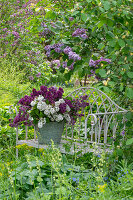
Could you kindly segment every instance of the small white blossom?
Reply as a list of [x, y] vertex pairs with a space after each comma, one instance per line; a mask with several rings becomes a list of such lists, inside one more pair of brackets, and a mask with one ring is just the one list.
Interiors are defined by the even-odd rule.
[[49, 118], [51, 119], [49, 120], [54, 121], [54, 118], [52, 117]]
[[63, 103], [64, 103], [66, 102], [62, 99], [59, 100], [60, 104]]
[[61, 102], [57, 101], [55, 103], [55, 107], [59, 107], [60, 103]]
[[38, 123], [38, 128], [42, 128], [43, 127], [43, 123], [42, 120], [39, 120]]
[[53, 107], [51, 105], [47, 105], [47, 106], [49, 110]]
[[57, 107], [59, 106], [55, 107], [55, 111], [58, 112], [59, 111], [59, 107]]
[[67, 105], [66, 107], [66, 111], [69, 112], [70, 111], [70, 107]]
[[29, 116], [29, 120], [31, 120], [32, 122], [33, 118], [34, 117]]
[[57, 116], [56, 121], [59, 122], [63, 120], [63, 116], [60, 114], [58, 115]]
[[45, 98], [41, 95], [39, 95], [37, 99], [39, 101], [41, 101]]
[[47, 107], [47, 104], [45, 102], [41, 102], [41, 107], [43, 112]]
[[47, 115], [51, 114], [49, 113], [51, 112], [47, 109], [48, 110], [44, 110], [44, 114]]
[[70, 115], [66, 113], [67, 114], [64, 114], [65, 119], [69, 122], [71, 121]]
[[43, 119], [43, 124], [46, 124], [46, 118]]
[[42, 104], [40, 103], [37, 104], [37, 109], [41, 111], [42, 111]]
[[51, 108], [50, 111], [51, 114], [54, 114], [56, 112], [54, 108]]
[[30, 103], [32, 107], [35, 106], [36, 102], [37, 101], [33, 101]]

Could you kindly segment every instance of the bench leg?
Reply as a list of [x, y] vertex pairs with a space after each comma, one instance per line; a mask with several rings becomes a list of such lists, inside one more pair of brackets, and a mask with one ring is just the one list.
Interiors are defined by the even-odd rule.
[[18, 158], [18, 149], [16, 147], [16, 158]]

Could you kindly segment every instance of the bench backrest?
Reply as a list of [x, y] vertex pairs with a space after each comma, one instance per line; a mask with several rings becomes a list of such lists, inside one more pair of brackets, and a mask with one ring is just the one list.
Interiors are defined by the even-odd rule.
[[[66, 137], [71, 138], [85, 139], [91, 142], [91, 143], [95, 142], [103, 144], [107, 143], [111, 143], [115, 137], [117, 131], [121, 134], [125, 127], [124, 120], [124, 115], [127, 111], [119, 106], [113, 101], [103, 92], [95, 88], [89, 87], [83, 87], [77, 89], [70, 93], [67, 97], [78, 98], [81, 96], [87, 95], [87, 99], [86, 100], [89, 104], [89, 106], [81, 111], [84, 115], [84, 117], [79, 117], [75, 125], [70, 127], [69, 124], [66, 127]], [[119, 122], [119, 120], [123, 124], [120, 129]], [[120, 120], [117, 119], [117, 116], [121, 114], [120, 119]]]

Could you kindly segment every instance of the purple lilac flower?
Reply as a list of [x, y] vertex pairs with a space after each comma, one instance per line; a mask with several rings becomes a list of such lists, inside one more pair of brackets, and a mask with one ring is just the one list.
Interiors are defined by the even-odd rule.
[[53, 59], [52, 64], [56, 65], [57, 68], [59, 68], [61, 64], [60, 65], [60, 60], [54, 60]]
[[87, 29], [79, 28], [78, 28], [73, 32], [72, 36], [75, 37], [79, 37], [80, 36], [81, 38], [81, 35], [86, 34]]
[[62, 47], [63, 46], [65, 45], [62, 43], [58, 43], [53, 45], [52, 46], [53, 49]]
[[74, 63], [75, 65], [74, 61], [68, 68], [71, 70], [74, 68]]
[[102, 57], [101, 57], [99, 61], [99, 62], [104, 61], [108, 63], [111, 63], [111, 60], [110, 59], [106, 59]]
[[95, 74], [95, 71], [93, 70], [89, 71], [93, 74]]
[[65, 61], [63, 61], [62, 66], [64, 68], [68, 67], [67, 66], [67, 62]]
[[66, 54], [69, 54], [69, 52], [72, 52], [72, 48], [68, 46], [62, 51]]
[[86, 39], [89, 37], [85, 34], [83, 34], [79, 36], [82, 37], [80, 38]]
[[41, 73], [39, 71], [37, 75], [36, 73], [36, 77], [40, 77], [41, 75]]
[[81, 60], [81, 57], [77, 54], [74, 52], [70, 51], [68, 55], [69, 59], [75, 60], [73, 61]]
[[47, 27], [48, 26], [44, 23], [46, 22], [42, 22], [41, 24], [43, 27]]
[[31, 80], [34, 80], [34, 77], [33, 76], [29, 76], [30, 81]]
[[8, 28], [4, 28], [3, 31], [6, 31], [7, 29]]
[[69, 17], [69, 21], [73, 21], [74, 19], [74, 17]]
[[18, 32], [12, 31], [12, 34], [17, 38], [19, 38], [20, 37]]
[[53, 49], [55, 50], [55, 52], [60, 53], [62, 52], [62, 49], [58, 47], [58, 48]]
[[33, 99], [31, 96], [25, 95], [24, 97], [19, 100], [19, 104], [23, 105], [24, 106], [29, 106], [31, 102]]
[[53, 48], [52, 47], [51, 45], [47, 45], [43, 48], [47, 51], [49, 51]]
[[95, 61], [91, 59], [90, 58], [89, 65], [89, 66], [93, 67], [91, 66], [96, 67], [97, 67], [97, 64], [98, 66], [100, 62], [104, 61], [108, 63], [111, 63], [111, 60], [110, 59], [106, 59], [102, 57], [98, 60], [95, 60]]
[[47, 57], [50, 57], [50, 52], [52, 51], [47, 51], [46, 54]]
[[63, 103], [59, 105], [60, 111], [62, 114], [66, 112], [66, 108], [67, 104], [65, 103]]
[[90, 59], [89, 64], [90, 67], [92, 67], [92, 66], [96, 67], [96, 64], [94, 60]]

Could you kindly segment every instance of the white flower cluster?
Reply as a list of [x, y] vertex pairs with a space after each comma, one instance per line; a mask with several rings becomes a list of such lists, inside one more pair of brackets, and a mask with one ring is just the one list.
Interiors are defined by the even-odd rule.
[[[44, 97], [41, 95], [39, 95], [35, 100], [31, 102], [31, 106], [34, 107], [36, 105], [37, 105], [37, 109], [41, 111], [43, 111], [46, 116], [47, 117], [52, 121], [60, 122], [61, 121], [64, 119], [66, 119], [66, 121], [70, 122], [71, 120], [71, 119], [68, 113], [70, 110], [70, 108], [67, 104], [66, 108], [66, 112], [63, 114], [58, 113], [59, 109], [60, 110], [59, 106], [61, 106], [59, 105], [66, 102], [62, 99], [61, 99], [58, 101], [56, 101], [54, 106], [52, 105], [47, 104], [45, 101]], [[38, 127], [40, 128], [44, 127], [43, 126], [46, 122], [46, 118], [41, 118], [38, 122]]]
[[45, 126], [46, 120], [45, 118], [41, 118], [38, 122], [38, 128], [42, 128], [43, 126], [44, 124]]

